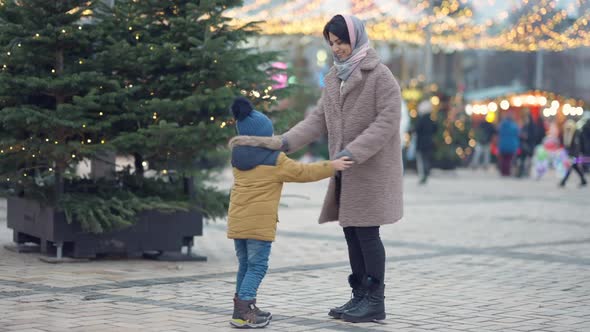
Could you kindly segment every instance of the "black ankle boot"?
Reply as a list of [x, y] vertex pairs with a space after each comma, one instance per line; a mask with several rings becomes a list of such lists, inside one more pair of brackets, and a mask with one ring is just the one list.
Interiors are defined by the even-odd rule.
[[367, 291], [359, 278], [352, 274], [348, 278], [349, 285], [352, 289], [352, 297], [348, 302], [341, 306], [330, 309], [329, 316], [339, 319], [341, 318], [343, 313], [354, 308], [366, 295]]
[[369, 322], [377, 320], [382, 320], [386, 318], [384, 303], [384, 289], [385, 285], [380, 281], [370, 277], [368, 277], [363, 281], [368, 291], [367, 295], [364, 297], [356, 307], [343, 313], [342, 318], [344, 321], [356, 323], [363, 322]]

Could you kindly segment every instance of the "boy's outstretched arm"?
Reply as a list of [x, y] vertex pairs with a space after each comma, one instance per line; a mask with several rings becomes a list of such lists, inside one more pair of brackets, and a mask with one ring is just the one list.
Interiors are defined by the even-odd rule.
[[279, 161], [277, 165], [279, 168], [279, 177], [281, 182], [312, 182], [333, 176], [335, 172], [347, 169], [352, 166], [353, 162], [345, 157], [336, 160], [328, 161], [324, 161], [313, 163], [300, 163], [289, 158], [283, 153], [279, 156]]

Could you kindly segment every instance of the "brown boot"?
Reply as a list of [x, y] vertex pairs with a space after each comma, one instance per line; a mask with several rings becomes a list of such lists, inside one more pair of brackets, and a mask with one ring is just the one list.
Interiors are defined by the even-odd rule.
[[238, 328], [260, 328], [264, 327], [269, 324], [270, 320], [266, 317], [262, 316], [258, 316], [255, 311], [254, 307], [255, 300], [251, 300], [247, 301], [238, 299], [240, 298], [235, 298], [234, 303], [234, 313], [230, 322], [231, 325]]
[[[254, 301], [253, 306], [254, 304], [254, 310], [258, 316], [261, 316], [266, 317], [270, 320], [272, 320], [272, 314], [269, 312], [264, 311], [257, 307], [256, 304], [256, 299], [252, 300]], [[236, 312], [236, 308], [235, 303], [238, 297], [237, 292], [236, 294], [235, 292], [233, 302], [234, 300], [234, 312], [232, 317], [236, 317], [237, 313]]]
[[256, 306], [256, 299], [253, 299], [254, 303], [253, 304], [255, 313], [259, 316], [266, 317], [267, 317], [269, 321], [272, 320], [272, 315], [270, 312], [264, 311], [260, 309]]

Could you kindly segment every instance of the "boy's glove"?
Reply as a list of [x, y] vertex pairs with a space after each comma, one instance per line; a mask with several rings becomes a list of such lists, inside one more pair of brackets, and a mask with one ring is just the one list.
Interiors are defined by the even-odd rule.
[[273, 150], [281, 150], [283, 145], [282, 136], [278, 135], [278, 136], [267, 137], [257, 136], [237, 136], [232, 138], [229, 143], [230, 148], [237, 146], [250, 146], [261, 147]]

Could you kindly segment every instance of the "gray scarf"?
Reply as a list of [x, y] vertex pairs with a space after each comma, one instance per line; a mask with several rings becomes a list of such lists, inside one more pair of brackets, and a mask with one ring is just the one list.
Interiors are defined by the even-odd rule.
[[365, 57], [369, 48], [369, 40], [363, 22], [355, 16], [342, 15], [346, 22], [352, 49], [352, 53], [347, 59], [339, 60], [334, 54], [334, 65], [337, 70], [337, 75], [342, 81], [346, 81]]

